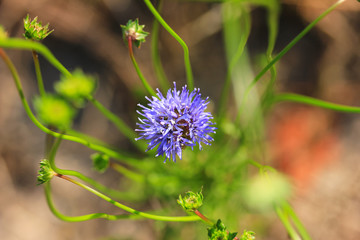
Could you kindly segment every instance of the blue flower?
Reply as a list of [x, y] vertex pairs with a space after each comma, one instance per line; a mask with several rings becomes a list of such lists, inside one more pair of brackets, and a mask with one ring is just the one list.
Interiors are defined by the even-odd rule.
[[145, 97], [149, 102], [148, 107], [138, 104], [143, 110], [136, 112], [144, 118], [138, 118], [141, 123], [137, 123], [140, 137], [135, 140], [143, 139], [148, 140], [148, 151], [154, 148], [158, 145], [156, 157], [165, 155], [165, 160], [172, 159], [175, 163], [177, 154], [182, 160], [182, 150], [187, 146], [194, 147], [198, 142], [200, 151], [202, 148], [201, 143], [209, 145], [213, 138], [208, 134], [215, 133], [214, 123], [211, 122], [212, 117], [211, 113], [205, 111], [209, 102], [207, 97], [205, 100], [201, 98], [200, 89], [195, 89], [190, 93], [186, 85], [179, 92], [176, 88], [176, 84], [174, 82], [174, 89], [169, 89], [165, 98], [157, 88], [157, 97], [153, 96], [152, 99]]

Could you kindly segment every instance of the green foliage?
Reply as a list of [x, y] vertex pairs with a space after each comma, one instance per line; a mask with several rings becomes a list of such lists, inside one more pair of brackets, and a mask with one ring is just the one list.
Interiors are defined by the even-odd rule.
[[121, 27], [123, 31], [123, 36], [124, 40], [128, 41], [129, 37], [139, 49], [141, 43], [145, 42], [145, 38], [150, 34], [142, 29], [146, 26], [144, 25], [139, 25], [139, 22], [137, 18], [135, 21], [131, 20], [128, 21], [126, 25], [121, 25]]
[[35, 17], [32, 21], [29, 16], [28, 14], [24, 20], [23, 19], [24, 27], [24, 32], [23, 36], [27, 39], [39, 41], [44, 39], [45, 38], [51, 33], [55, 30], [50, 30], [48, 29], [49, 25], [49, 23], [44, 26], [43, 26], [41, 22], [37, 22], [37, 17]]
[[[117, 171], [130, 181], [122, 181], [138, 201], [146, 202], [151, 198], [157, 198], [162, 205], [170, 209], [177, 204], [173, 200], [178, 193], [203, 186], [207, 196], [206, 204], [202, 207], [203, 199], [202, 190], [198, 193], [186, 192], [184, 198], [180, 195], [177, 202], [188, 212], [193, 212], [200, 207], [212, 217], [221, 218], [229, 224], [229, 228], [239, 227], [239, 216], [252, 210], [263, 211], [275, 210], [292, 238], [297, 239], [297, 230], [303, 239], [309, 239], [305, 230], [286, 201], [291, 193], [291, 184], [283, 175], [266, 171], [270, 169], [248, 159], [262, 160], [266, 154], [264, 143], [264, 121], [265, 113], [262, 101], [268, 101], [270, 105], [278, 101], [293, 101], [331, 109], [352, 112], [360, 112], [359, 108], [332, 104], [299, 95], [276, 95], [273, 90], [273, 84], [276, 78], [275, 63], [320, 20], [338, 5], [333, 5], [305, 29], [276, 56], [271, 58], [277, 33], [277, 22], [279, 10], [279, 2], [275, 0], [241, 0], [239, 1], [223, 1], [222, 7], [224, 42], [229, 66], [222, 96], [220, 113], [215, 120], [222, 120], [217, 133], [213, 146], [205, 148], [202, 152], [185, 148], [181, 165], [161, 164], [152, 157], [113, 149], [81, 135], [75, 136], [56, 133], [41, 125], [33, 115], [23, 94], [15, 68], [4, 58], [13, 74], [24, 107], [34, 124], [47, 134], [80, 143], [98, 152], [91, 156], [94, 168], [103, 173], [109, 166], [110, 157], [122, 162]], [[130, 139], [135, 139], [135, 133], [123, 121], [100, 104], [92, 96], [96, 88], [96, 80], [79, 70], [70, 73], [51, 53], [45, 46], [37, 42], [8, 38], [0, 27], [0, 47], [32, 50], [40, 53], [64, 75], [54, 88], [60, 96], [46, 94], [34, 100], [34, 106], [40, 121], [45, 124], [63, 130], [69, 128], [75, 115], [73, 106], [82, 107], [87, 99], [126, 136]], [[82, 217], [69, 217], [60, 214], [49, 200], [49, 204], [55, 215], [66, 221], [80, 221], [98, 218], [114, 220], [131, 217], [143, 217], [164, 221], [192, 221], [199, 220], [198, 216], [176, 217], [161, 216], [139, 212], [111, 199], [100, 192], [126, 199], [128, 193], [109, 189], [77, 172], [70, 170], [58, 170], [52, 165], [58, 173], [74, 176], [97, 188], [99, 192], [81, 184], [77, 184], [118, 207], [134, 215], [119, 216], [104, 214], [93, 214]], [[264, 56], [266, 66], [255, 76], [246, 48], [251, 25], [251, 5], [265, 7], [268, 14], [268, 46]], [[156, 19], [180, 44], [184, 51], [184, 61], [189, 89], [194, 88], [188, 48], [184, 41], [171, 29], [152, 5], [150, 0], [143, 0]], [[136, 19], [122, 26], [124, 39], [132, 41], [139, 48], [148, 34]], [[48, 24], [44, 26], [37, 22], [37, 16], [32, 22], [28, 15], [24, 21], [25, 39], [42, 40], [52, 32], [48, 30]], [[237, 233], [230, 233], [220, 219], [208, 231], [209, 239], [220, 240], [234, 239]], [[40, 168], [38, 180], [40, 184], [49, 181], [55, 174], [47, 160], [40, 162]], [[267, 71], [271, 72], [269, 82], [257, 92], [251, 90]], [[230, 90], [234, 91], [237, 106], [227, 113], [229, 107], [227, 103], [231, 94]], [[252, 178], [249, 173], [249, 162], [259, 168], [260, 174]], [[254, 232], [244, 231], [241, 240], [255, 239]], [[140, 79], [146, 83], [135, 61], [131, 56]], [[146, 88], [152, 94], [153, 90], [150, 85]], [[50, 190], [45, 193], [49, 199]], [[297, 229], [292, 229], [291, 221]], [[233, 119], [234, 114], [239, 117]]]
[[59, 129], [64, 130], [70, 127], [76, 112], [74, 108], [65, 100], [59, 96], [47, 94], [43, 96], [39, 96], [34, 99], [33, 103], [39, 119], [42, 123]]
[[93, 168], [97, 171], [101, 173], [105, 172], [109, 166], [110, 161], [110, 157], [108, 155], [100, 153], [95, 153], [91, 155], [92, 163], [93, 161]]
[[45, 183], [51, 180], [53, 176], [57, 175], [56, 174], [51, 167], [49, 162], [47, 159], [43, 159], [40, 163], [40, 169], [38, 173], [37, 182], [38, 180], [38, 185]]
[[54, 87], [57, 93], [72, 102], [75, 106], [79, 107], [83, 106], [87, 98], [93, 94], [96, 88], [96, 82], [95, 78], [89, 75], [85, 75], [79, 68], [73, 72], [71, 76], [62, 76], [59, 82], [56, 83]]
[[188, 212], [192, 212], [196, 210], [203, 205], [203, 198], [202, 189], [200, 192], [196, 193], [189, 191], [185, 193], [184, 197], [183, 198], [180, 194], [178, 199], [178, 201], [177, 199], [178, 204], [182, 206], [184, 210]]
[[236, 237], [237, 233], [236, 232], [232, 233], [230, 233], [220, 219], [218, 219], [218, 221], [210, 228], [208, 228], [208, 234], [209, 240], [232, 240]]

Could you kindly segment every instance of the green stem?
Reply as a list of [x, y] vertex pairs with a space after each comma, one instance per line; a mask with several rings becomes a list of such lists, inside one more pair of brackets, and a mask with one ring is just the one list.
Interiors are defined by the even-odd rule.
[[288, 217], [278, 205], [277, 207], [276, 205], [275, 210], [282, 223], [286, 229], [289, 235], [292, 240], [301, 240], [301, 238], [300, 237], [291, 224], [288, 218]]
[[133, 180], [137, 182], [143, 183], [145, 180], [144, 176], [143, 176], [140, 174], [136, 173], [132, 171], [127, 168], [126, 168], [119, 164], [112, 162], [111, 161], [110, 165], [113, 169], [122, 174], [128, 178]]
[[136, 136], [134, 130], [133, 130], [121, 119], [106, 108], [92, 96], [89, 96], [88, 99], [107, 119], [113, 123], [120, 132], [124, 134], [124, 136], [128, 138], [133, 144], [141, 150], [143, 150], [146, 148], [142, 143], [135, 140]]
[[45, 183], [44, 187], [46, 199], [48, 205], [52, 213], [61, 220], [69, 222], [77, 222], [84, 221], [101, 218], [109, 220], [129, 219], [138, 218], [140, 216], [123, 214], [119, 215], [112, 215], [104, 213], [96, 213], [78, 216], [68, 216], [61, 213], [57, 210], [53, 202], [51, 194], [51, 187], [50, 182], [46, 183]]
[[237, 115], [237, 122], [241, 121], [240, 120], [240, 116], [244, 107], [249, 94], [252, 89], [255, 85], [261, 78], [276, 62], [280, 60], [282, 56], [286, 54], [291, 48], [309, 32], [316, 24], [331, 12], [338, 6], [346, 0], [340, 0], [331, 6], [312, 22], [301, 32], [277, 55], [267, 64], [253, 80], [250, 84], [246, 89], [242, 99], [241, 105]]
[[67, 135], [63, 135], [59, 133], [52, 131], [40, 123], [32, 112], [26, 99], [23, 92], [22, 87], [19, 76], [15, 67], [10, 59], [4, 51], [0, 47], [0, 56], [4, 61], [7, 65], [12, 75], [18, 92], [25, 111], [29, 117], [32, 122], [41, 130], [47, 134], [51, 135], [57, 138], [61, 137], [66, 140], [76, 142], [88, 147], [89, 148], [106, 154], [115, 159], [121, 160], [133, 166], [137, 165], [138, 159], [132, 157], [125, 153], [120, 153], [122, 152], [112, 150], [101, 145], [95, 144], [88, 141], [84, 139], [78, 137]]
[[0, 47], [7, 48], [23, 49], [35, 51], [41, 54], [56, 68], [64, 75], [67, 77], [71, 77], [71, 74], [54, 56], [47, 47], [38, 42], [31, 41], [22, 39], [8, 38], [6, 39], [0, 39]]
[[194, 212], [202, 221], [211, 226], [215, 225], [214, 224], [212, 221], [202, 214], [197, 210], [194, 211]]
[[[52, 145], [48, 155], [47, 158], [52, 169], [55, 172], [62, 175], [68, 175], [76, 177], [81, 180], [91, 185], [100, 191], [105, 192], [110, 195], [116, 198], [122, 199], [126, 198], [126, 194], [123, 193], [109, 188], [88, 177], [87, 177], [79, 172], [71, 170], [66, 170], [58, 168], [55, 163], [55, 156], [58, 149], [60, 145], [62, 138], [63, 137], [59, 137]], [[131, 172], [130, 170], [127, 171]], [[137, 173], [132, 173], [135, 174]], [[139, 177], [141, 176], [140, 174]]]
[[352, 113], [360, 113], [360, 107], [355, 107], [332, 103], [314, 98], [302, 95], [290, 93], [283, 93], [281, 94], [275, 95], [273, 98], [273, 102], [288, 101], [296, 102], [310, 105], [332, 110], [336, 111]]
[[135, 215], [150, 219], [161, 221], [183, 222], [196, 221], [200, 220], [199, 217], [195, 216], [176, 216], [178, 217], [163, 216], [151, 214], [139, 211], [124, 205], [118, 202], [113, 200], [107, 196], [86, 185], [79, 182], [69, 177], [63, 175], [59, 175], [57, 176], [61, 178], [79, 186], [80, 187], [88, 191], [101, 198], [119, 208]]
[[295, 212], [288, 202], [287, 201], [284, 205], [284, 209], [290, 216], [294, 224], [298, 230], [302, 238], [302, 240], [311, 240], [311, 238], [306, 229], [303, 225]]
[[184, 61], [188, 87], [190, 91], [192, 91], [194, 87], [193, 75], [191, 66], [190, 61], [189, 50], [186, 44], [181, 38], [164, 20], [152, 4], [150, 0], [144, 0], [145, 3], [154, 16], [159, 22], [169, 33], [171, 35], [177, 40], [182, 47], [184, 52]]
[[136, 61], [133, 53], [132, 40], [131, 36], [129, 36], [127, 40], [128, 42], [128, 44], [129, 54], [133, 64], [138, 75], [145, 88], [152, 96], [156, 96], [156, 93], [149, 84], [143, 75]]
[[33, 58], [34, 62], [35, 70], [38, 84], [39, 92], [41, 96], [44, 96], [46, 93], [44, 86], [43, 80], [40, 67], [38, 55], [36, 51], [32, 51]]
[[[152, 32], [151, 37], [152, 35], [151, 44], [151, 52], [154, 68], [161, 87], [163, 91], [166, 91], [170, 86], [163, 68], [160, 57], [158, 45], [159, 43], [159, 30], [160, 30], [159, 26], [161, 25], [159, 23], [155, 18], [153, 22]], [[158, 12], [160, 12], [162, 8], [163, 2], [164, 1], [160, 0], [158, 2]]]

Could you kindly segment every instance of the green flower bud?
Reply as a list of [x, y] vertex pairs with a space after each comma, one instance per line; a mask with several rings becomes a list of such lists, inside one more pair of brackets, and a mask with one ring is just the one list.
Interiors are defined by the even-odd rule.
[[54, 95], [46, 95], [44, 96], [40, 96], [35, 98], [33, 103], [39, 119], [42, 123], [63, 130], [69, 128], [75, 115], [75, 109], [66, 101], [64, 99]]
[[8, 35], [3, 26], [1, 24], [0, 26], [0, 41], [1, 39], [5, 39], [9, 36]]
[[101, 153], [94, 153], [96, 154], [92, 154], [91, 157], [93, 164], [93, 168], [101, 173], [105, 172], [108, 167], [109, 167], [110, 157], [108, 155]]
[[78, 69], [73, 72], [71, 77], [62, 76], [59, 82], [57, 82], [54, 87], [57, 93], [72, 102], [75, 106], [79, 107], [83, 106], [87, 98], [93, 94], [96, 88], [96, 82], [95, 78], [89, 75], [85, 75], [82, 71]]
[[242, 235], [240, 240], [254, 240], [255, 238], [255, 233], [251, 231], [248, 231], [244, 230], [244, 233]]
[[41, 22], [37, 22], [37, 17], [35, 17], [31, 22], [31, 20], [28, 14], [27, 17], [23, 20], [24, 24], [24, 32], [23, 36], [27, 39], [34, 40], [38, 40], [36, 41], [42, 40], [48, 36], [48, 35], [54, 31], [55, 30], [51, 30], [50, 32], [49, 28], [48, 30], [49, 24], [48, 24], [44, 26], [43, 27]]
[[227, 230], [225, 226], [220, 219], [210, 228], [208, 228], [208, 234], [209, 240], [232, 240], [236, 237], [237, 233], [231, 233]]
[[38, 173], [37, 182], [38, 180], [38, 185], [45, 183], [51, 180], [53, 176], [57, 175], [55, 174], [57, 173], [53, 171], [48, 160], [47, 159], [43, 159], [40, 163], [40, 169]]
[[138, 48], [140, 47], [141, 43], [145, 42], [145, 38], [150, 34], [147, 32], [143, 31], [143, 27], [144, 29], [145, 25], [139, 25], [138, 19], [134, 20], [136, 21], [129, 20], [126, 25], [120, 25], [123, 31], [123, 36], [124, 40], [128, 40], [129, 36], [131, 39]]
[[178, 204], [182, 206], [185, 211], [192, 212], [196, 210], [203, 205], [203, 195], [201, 190], [199, 193], [195, 193], [191, 191], [187, 191], [189, 192], [186, 192], [184, 197], [183, 198], [180, 194], [179, 197], [178, 201], [177, 199]]

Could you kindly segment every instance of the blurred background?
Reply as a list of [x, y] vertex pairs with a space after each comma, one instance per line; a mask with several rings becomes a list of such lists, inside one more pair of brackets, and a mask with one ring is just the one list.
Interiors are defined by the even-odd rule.
[[[291, 103], [280, 103], [272, 108], [267, 117], [267, 147], [272, 161], [268, 164], [287, 174], [295, 185], [295, 194], [290, 201], [313, 239], [339, 239], [354, 240], [360, 237], [360, 193], [358, 184], [360, 180], [360, 115], [347, 114]], [[31, 18], [38, 16], [43, 23], [49, 23], [54, 32], [43, 42], [70, 71], [79, 68], [98, 77], [99, 86], [96, 98], [135, 129], [134, 119], [138, 97], [145, 93], [132, 65], [118, 25], [138, 17], [150, 32], [153, 18], [143, 2], [139, 0], [0, 0], [0, 22], [12, 37], [23, 37], [23, 18], [29, 13]], [[47, 206], [42, 186], [37, 186], [36, 178], [40, 160], [43, 156], [45, 135], [30, 122], [23, 109], [10, 74], [4, 63], [0, 62], [0, 239], [8, 240], [63, 239], [140, 239], [144, 240], [165, 239], [160, 233], [165, 224], [152, 221], [118, 221], [94, 220], [78, 223], [62, 222], [52, 215]], [[360, 3], [353, 0], [345, 3], [324, 19], [277, 64], [278, 73], [277, 88], [279, 92], [294, 92], [341, 104], [359, 106], [360, 74]], [[226, 73], [226, 64], [221, 27], [221, 7], [216, 3], [164, 0], [163, 17], [188, 44], [195, 78], [195, 86], [202, 88], [202, 95], [211, 97], [215, 108]], [[282, 0], [279, 30], [275, 53], [279, 51], [313, 20], [335, 1]], [[61, 180], [53, 179], [55, 202], [61, 211], [69, 215], [85, 214], [92, 212], [119, 212], [116, 208]], [[113, 170], [101, 175], [93, 171], [89, 155], [93, 152], [77, 144], [64, 142], [58, 157], [59, 167], [78, 170], [110, 186], [116, 186], [120, 177]], [[94, 107], [88, 105], [75, 121], [77, 129], [120, 148], [131, 151], [132, 147]], [[169, 79], [181, 85], [185, 83], [182, 48], [168, 33], [161, 29], [159, 47], [165, 70]], [[18, 69], [27, 99], [31, 100], [37, 91], [31, 51], [6, 50]], [[253, 7], [251, 35], [247, 47], [252, 60], [267, 48], [266, 10]], [[265, 215], [267, 224], [258, 223], [256, 214], [245, 219], [247, 228], [263, 226], [263, 233], [258, 239], [288, 239], [286, 232], [274, 213]], [[139, 49], [135, 49], [135, 56], [144, 74], [152, 86], [158, 87], [150, 57], [150, 39]], [[51, 91], [53, 83], [59, 79], [59, 72], [40, 56], [40, 61], [46, 88]], [[142, 205], [129, 203], [132, 207], [145, 210], [159, 208], [155, 200]], [[197, 239], [196, 236], [188, 236], [185, 227], [178, 237], [182, 239]], [[171, 227], [176, 225], [185, 226], [192, 223], [165, 223]], [[204, 234], [200, 239], [204, 239], [207, 233], [204, 226]]]

